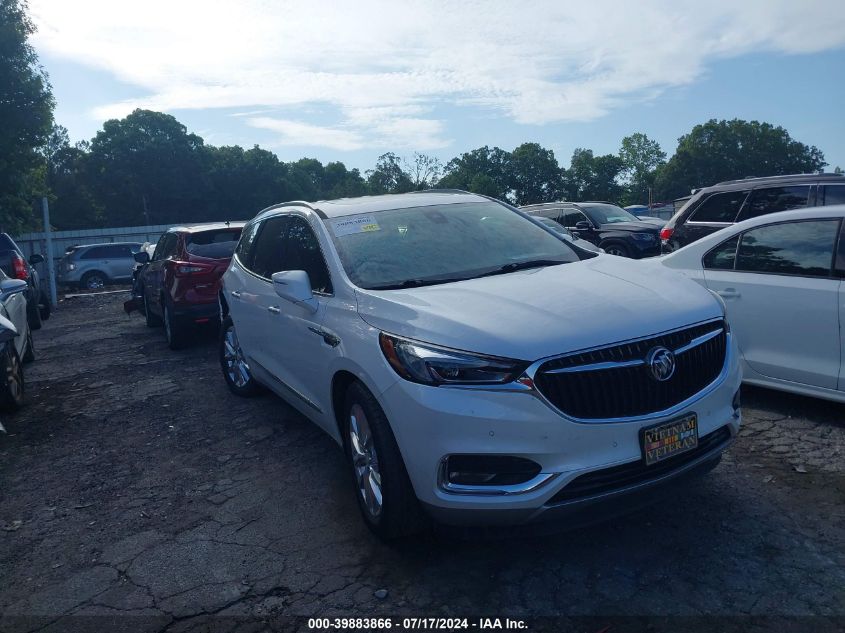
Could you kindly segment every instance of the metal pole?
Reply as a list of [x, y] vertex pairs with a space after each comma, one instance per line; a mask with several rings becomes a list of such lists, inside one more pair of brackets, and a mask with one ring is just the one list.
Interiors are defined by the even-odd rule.
[[57, 306], [57, 294], [53, 254], [51, 228], [49, 217], [48, 199], [44, 196], [42, 199], [43, 222], [45, 237], [46, 237], [47, 263], [50, 295], [50, 299], [52, 306]]

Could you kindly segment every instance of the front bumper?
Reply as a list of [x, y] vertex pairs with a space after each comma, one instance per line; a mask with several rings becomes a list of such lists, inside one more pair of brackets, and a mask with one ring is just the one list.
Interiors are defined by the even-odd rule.
[[[635, 420], [610, 422], [574, 422], [553, 409], [541, 398], [531, 392], [431, 387], [399, 380], [379, 397], [390, 421], [416, 495], [434, 517], [443, 523], [467, 525], [516, 524], [572, 515], [583, 510], [617, 513], [637, 498], [654, 500], [654, 490], [712, 468], [739, 431], [740, 415], [732, 404], [741, 381], [737, 350], [731, 336], [725, 368], [720, 377], [679, 411]], [[631, 484], [561, 501], [561, 491], [581, 475], [641, 461], [639, 429], [679, 418], [689, 412], [697, 413], [700, 442], [719, 429], [727, 429], [725, 440], [670, 470]], [[541, 474], [550, 475], [537, 485], [506, 490], [498, 494], [458, 493], [447, 490], [442, 481], [443, 458], [455, 454], [511, 455], [532, 460], [541, 466]]]

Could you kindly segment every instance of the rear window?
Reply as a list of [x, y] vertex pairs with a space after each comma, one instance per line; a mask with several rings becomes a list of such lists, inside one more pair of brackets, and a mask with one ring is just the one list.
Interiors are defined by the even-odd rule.
[[191, 233], [186, 236], [186, 248], [189, 253], [196, 256], [214, 259], [222, 259], [231, 258], [233, 254], [241, 233], [241, 229], [224, 229], [220, 230], [208, 231], [195, 233]]

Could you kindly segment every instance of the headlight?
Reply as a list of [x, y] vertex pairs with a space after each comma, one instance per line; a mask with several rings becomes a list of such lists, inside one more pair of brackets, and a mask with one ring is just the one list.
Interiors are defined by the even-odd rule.
[[645, 242], [651, 242], [656, 240], [656, 236], [650, 233], [631, 233], [634, 240]]
[[379, 338], [381, 350], [392, 368], [402, 377], [410, 381], [430, 385], [461, 384], [499, 384], [511, 382], [519, 376], [529, 364], [524, 362], [472, 354], [444, 349], [382, 333]]

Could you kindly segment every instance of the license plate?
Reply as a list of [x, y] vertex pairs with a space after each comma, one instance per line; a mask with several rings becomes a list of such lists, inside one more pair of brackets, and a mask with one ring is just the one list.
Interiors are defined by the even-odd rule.
[[645, 464], [649, 466], [696, 448], [698, 444], [698, 437], [697, 416], [694, 412], [678, 419], [641, 430], [640, 439]]

